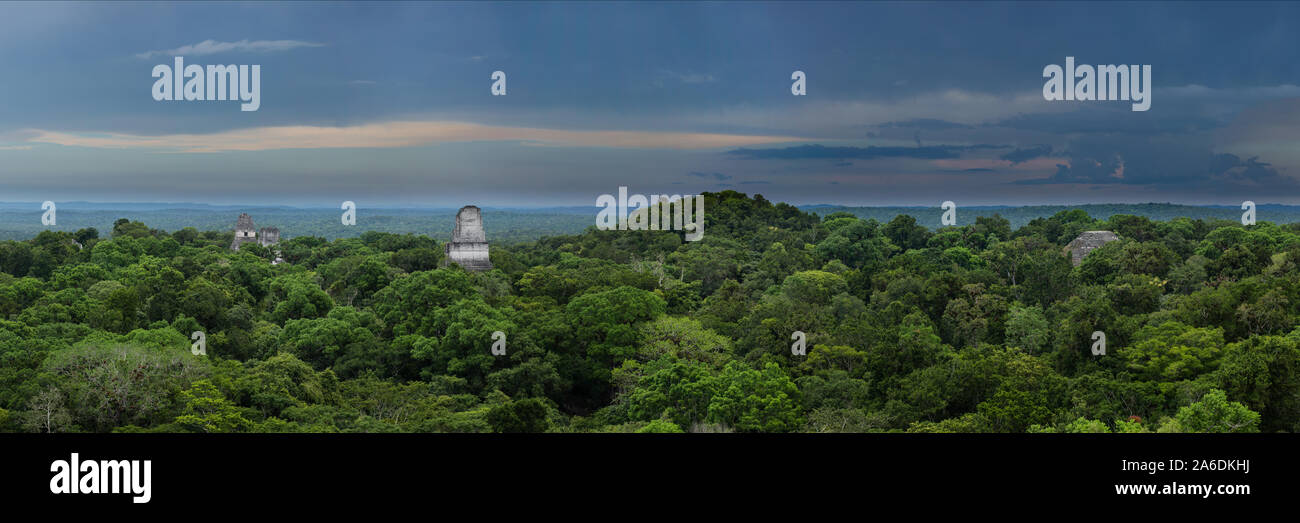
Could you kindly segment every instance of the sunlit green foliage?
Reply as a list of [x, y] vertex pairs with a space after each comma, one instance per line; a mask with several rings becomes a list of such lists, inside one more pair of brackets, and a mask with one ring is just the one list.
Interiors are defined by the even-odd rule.
[[[485, 213], [495, 269], [477, 274], [442, 266], [442, 237], [384, 232], [394, 225], [379, 219], [376, 229], [340, 235], [304, 226], [275, 247], [229, 252], [230, 232], [202, 221], [171, 233], [126, 218], [77, 231], [42, 231], [26, 240], [0, 242], [0, 430], [48, 432], [716, 432], [1274, 432], [1300, 429], [1300, 226], [1111, 214], [1098, 221], [1079, 208], [1033, 219], [1015, 209], [936, 229], [938, 212], [855, 217], [865, 211], [814, 213], [729, 191], [707, 195], [705, 238], [687, 243], [679, 231], [596, 231], [554, 236], [556, 223]], [[1121, 237], [1072, 264], [1064, 246], [1086, 230], [1111, 230]], [[1093, 331], [1106, 334], [1106, 355], [1092, 354]], [[203, 333], [206, 355], [194, 354], [195, 332]]]

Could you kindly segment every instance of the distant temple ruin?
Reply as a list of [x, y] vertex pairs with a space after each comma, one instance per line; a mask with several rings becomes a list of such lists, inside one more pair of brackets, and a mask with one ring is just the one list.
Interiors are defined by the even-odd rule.
[[265, 227], [258, 230], [258, 241], [261, 246], [268, 247], [277, 244], [279, 241], [279, 230], [275, 227]]
[[445, 257], [442, 263], [444, 267], [452, 263], [457, 264], [470, 271], [481, 271], [490, 270], [492, 266], [489, 257], [489, 248], [485, 235], [479, 207], [471, 206], [462, 207], [457, 215], [451, 241], [445, 244]]
[[242, 244], [256, 241], [256, 237], [255, 226], [250, 215], [246, 213], [241, 213], [238, 218], [235, 228], [234, 238], [230, 247], [231, 250], [238, 250]]
[[1108, 231], [1085, 231], [1067, 245], [1064, 249], [1064, 253], [1069, 254], [1072, 258], [1072, 263], [1076, 266], [1080, 265], [1084, 257], [1091, 251], [1109, 242], [1116, 241], [1120, 239], [1114, 232]]
[[234, 237], [230, 249], [238, 251], [240, 246], [246, 243], [257, 243], [264, 247], [269, 247], [279, 242], [279, 232], [278, 228], [272, 227], [266, 227], [257, 229], [250, 215], [246, 213], [241, 213], [237, 220]]

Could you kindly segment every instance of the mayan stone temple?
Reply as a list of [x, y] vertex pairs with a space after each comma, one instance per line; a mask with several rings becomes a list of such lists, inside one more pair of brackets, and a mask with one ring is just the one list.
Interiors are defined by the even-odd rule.
[[1089, 252], [1109, 242], [1116, 241], [1120, 239], [1114, 232], [1108, 231], [1085, 231], [1067, 245], [1064, 250], [1067, 254], [1071, 255], [1073, 265], [1078, 266]]
[[241, 213], [237, 220], [234, 238], [230, 247], [231, 250], [239, 250], [240, 246], [245, 243], [258, 243], [262, 246], [267, 247], [277, 244], [279, 241], [279, 232], [278, 228], [272, 227], [266, 227], [261, 229], [257, 229], [250, 215], [246, 213]]
[[481, 271], [490, 270], [492, 266], [489, 257], [489, 247], [485, 237], [480, 211], [478, 207], [470, 205], [461, 208], [457, 215], [451, 241], [445, 245], [445, 257], [441, 265], [446, 266], [451, 263], [455, 263], [470, 271]]

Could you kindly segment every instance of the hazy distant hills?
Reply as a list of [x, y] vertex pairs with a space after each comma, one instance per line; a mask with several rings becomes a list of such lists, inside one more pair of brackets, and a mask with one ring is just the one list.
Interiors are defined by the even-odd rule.
[[[1145, 203], [1141, 204], [1102, 204], [1026, 206], [958, 206], [957, 211], [958, 225], [973, 223], [976, 217], [998, 214], [1009, 220], [1013, 229], [1017, 228], [1038, 217], [1049, 217], [1061, 211], [1075, 209], [1082, 209], [1095, 219], [1104, 219], [1116, 214], [1145, 216], [1157, 221], [1164, 221], [1180, 217], [1208, 220], [1222, 219], [1239, 222], [1244, 211], [1238, 206], [1199, 206], [1164, 203]], [[939, 227], [943, 209], [936, 207], [853, 207], [830, 205], [799, 206], [803, 210], [823, 216], [839, 211], [848, 212], [862, 218], [874, 218], [879, 221], [886, 222], [901, 214], [907, 214], [917, 218], [918, 223], [932, 229]], [[1283, 223], [1300, 222], [1300, 206], [1273, 204], [1261, 204], [1256, 206], [1256, 220]]]
[[[280, 228], [283, 238], [312, 234], [328, 238], [353, 237], [367, 231], [426, 234], [442, 240], [450, 236], [457, 208], [358, 208], [356, 226], [342, 226], [341, 209], [280, 206], [241, 206], [192, 203], [115, 203], [65, 202], [59, 203], [55, 230], [73, 231], [93, 226], [106, 236], [117, 219], [124, 218], [143, 222], [150, 227], [173, 231], [188, 227], [204, 230], [232, 230], [239, 212], [249, 212], [258, 227], [272, 226]], [[1009, 220], [1015, 229], [1038, 217], [1048, 217], [1063, 210], [1082, 209], [1094, 218], [1103, 219], [1115, 214], [1134, 214], [1161, 220], [1177, 218], [1240, 220], [1242, 209], [1232, 206], [1202, 206], [1149, 203], [1145, 204], [1107, 204], [1031, 206], [971, 206], [957, 208], [958, 225], [973, 223], [976, 217], [998, 214]], [[542, 208], [483, 208], [482, 214], [490, 242], [515, 243], [550, 235], [579, 233], [593, 225], [598, 207], [575, 206]], [[886, 222], [901, 214], [914, 215], [920, 224], [932, 229], [939, 228], [942, 211], [939, 207], [854, 207], [831, 205], [806, 205], [799, 208], [823, 216], [839, 211]], [[40, 203], [0, 202], [0, 240], [29, 239], [42, 230]], [[1278, 223], [1300, 222], [1300, 206], [1263, 204], [1257, 207], [1257, 220]]]
[[[187, 203], [133, 203], [121, 204], [70, 202], [58, 204], [55, 230], [73, 231], [93, 226], [104, 236], [108, 235], [117, 219], [124, 218], [142, 222], [153, 228], [173, 231], [188, 227], [200, 230], [233, 230], [238, 215], [243, 212], [250, 213], [257, 227], [278, 227], [282, 238], [311, 235], [329, 238], [354, 237], [368, 231], [425, 234], [445, 241], [451, 236], [457, 209], [370, 209], [363, 207], [356, 209], [356, 226], [344, 226], [341, 221], [342, 209], [277, 206], [221, 206]], [[594, 224], [595, 208], [557, 207], [544, 209], [504, 209], [484, 208], [482, 214], [490, 242], [513, 243], [532, 240], [548, 235], [579, 233]], [[0, 240], [29, 239], [45, 228], [41, 222], [40, 203], [0, 203]]]

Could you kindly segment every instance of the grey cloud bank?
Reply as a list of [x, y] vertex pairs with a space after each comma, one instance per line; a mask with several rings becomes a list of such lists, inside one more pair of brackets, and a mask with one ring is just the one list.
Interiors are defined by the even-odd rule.
[[[924, 203], [954, 199], [1010, 204], [1073, 201], [1179, 201], [1209, 203], [1242, 195], [1294, 204], [1300, 137], [1300, 48], [1280, 43], [1300, 41], [1300, 7], [1292, 4], [1099, 4], [1086, 10], [1051, 4], [720, 3], [600, 4], [401, 4], [401, 10], [342, 2], [330, 4], [87, 4], [74, 11], [60, 5], [0, 4], [0, 59], [30, 80], [0, 83], [0, 97], [23, 102], [0, 106], [0, 180], [11, 198], [244, 201], [332, 204], [345, 199], [442, 205], [583, 204], [597, 191], [624, 184], [648, 193], [710, 190], [728, 182], [778, 201], [857, 204]], [[232, 111], [229, 104], [156, 102], [143, 94], [148, 68], [175, 55], [192, 64], [260, 64], [265, 74], [257, 112]], [[1119, 96], [1119, 72], [1101, 77], [1094, 64], [1150, 64], [1155, 76], [1129, 69], [1129, 103], [1064, 100], [1082, 77], [1061, 71], [1061, 101], [1044, 100], [1044, 64], [1063, 64], [1065, 56], [1094, 67], [1092, 93]], [[509, 72], [509, 96], [491, 97], [489, 74]], [[805, 71], [808, 96], [791, 97], [789, 77], [794, 70]], [[172, 72], [172, 100], [187, 98], [184, 69]], [[1132, 111], [1133, 80], [1152, 103], [1147, 111]], [[195, 100], [216, 96], [206, 80], [191, 90]], [[466, 127], [391, 125], [407, 122], [462, 122]], [[1115, 36], [1094, 38], [1103, 25]]]

